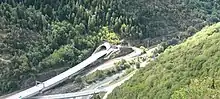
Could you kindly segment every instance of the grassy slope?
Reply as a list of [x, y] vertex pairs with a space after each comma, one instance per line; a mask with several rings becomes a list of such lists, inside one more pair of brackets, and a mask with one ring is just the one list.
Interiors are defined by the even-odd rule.
[[179, 45], [172, 47], [168, 49], [155, 61], [151, 63], [141, 70], [136, 74], [131, 79], [121, 86], [113, 91], [113, 92], [109, 97], [109, 99], [153, 99], [151, 98], [158, 99], [171, 99], [169, 98], [178, 99], [196, 99], [220, 98], [220, 67], [220, 23], [215, 24], [209, 27], [206, 27], [183, 43]]

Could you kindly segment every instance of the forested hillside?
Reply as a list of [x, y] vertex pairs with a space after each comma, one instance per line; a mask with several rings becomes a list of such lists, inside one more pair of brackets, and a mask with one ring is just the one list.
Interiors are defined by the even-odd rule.
[[0, 95], [4, 93], [10, 92], [20, 88], [24, 80], [31, 77], [34, 78], [36, 74], [47, 70], [51, 68], [61, 68], [66, 66], [71, 67], [82, 61], [91, 54], [95, 47], [103, 41], [106, 40], [112, 43], [118, 43], [121, 36], [126, 37], [135, 37], [138, 27], [132, 24], [135, 24], [132, 18], [123, 15], [119, 10], [119, 1], [115, 0], [46, 0], [1, 0], [0, 5], [0, 58], [6, 60], [10, 60], [11, 62], [0, 61]]
[[174, 38], [178, 40], [182, 40], [192, 35], [206, 25], [215, 23], [215, 22], [219, 21], [220, 15], [220, 0], [139, 0], [0, 0], [0, 70], [1, 68], [0, 77], [0, 95], [20, 89], [25, 81], [30, 78], [35, 78], [36, 74], [52, 69], [66, 67], [71, 67], [82, 61], [91, 54], [95, 47], [103, 41], [108, 41], [112, 43], [119, 43], [119, 40], [123, 39], [128, 40], [138, 40], [143, 41], [141, 45], [149, 46]]
[[108, 98], [111, 99], [219, 99], [220, 97], [220, 77], [219, 79], [220, 73], [220, 67], [219, 69], [220, 61], [220, 23], [211, 26], [203, 29], [192, 37], [191, 37], [185, 42], [179, 45], [177, 45], [167, 49], [162, 55], [153, 62], [147, 65], [137, 73], [128, 81], [124, 84], [113, 91]]
[[[154, 45], [159, 43], [159, 42], [174, 38], [181, 40], [193, 35], [196, 32], [200, 30], [205, 26], [220, 21], [220, 1], [218, 0], [122, 0], [123, 4], [122, 2], [121, 8], [123, 13], [126, 13], [127, 16], [132, 16], [136, 21], [141, 29], [141, 30], [140, 34], [142, 39], [146, 39], [148, 41], [146, 45]], [[141, 43], [146, 43], [146, 41], [144, 42]]]

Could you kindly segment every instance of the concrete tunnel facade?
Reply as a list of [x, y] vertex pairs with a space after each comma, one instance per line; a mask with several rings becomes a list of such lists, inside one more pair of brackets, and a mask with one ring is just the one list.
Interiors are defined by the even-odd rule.
[[107, 42], [104, 43], [97, 47], [95, 51], [92, 53], [94, 54], [100, 51], [105, 50], [109, 50], [111, 48], [111, 44]]

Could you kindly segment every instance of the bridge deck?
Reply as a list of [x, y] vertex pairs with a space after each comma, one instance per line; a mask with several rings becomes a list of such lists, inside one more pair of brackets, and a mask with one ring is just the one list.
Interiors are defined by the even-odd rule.
[[39, 84], [36, 86], [30, 88], [24, 91], [20, 92], [16, 94], [6, 98], [7, 99], [16, 99], [27, 98], [37, 94], [42, 91], [44, 91], [51, 88], [52, 87], [53, 87], [58, 84], [61, 83], [70, 77], [74, 74], [76, 73], [87, 66], [95, 61], [99, 58], [105, 55], [108, 51], [106, 50], [98, 52], [95, 54], [94, 54], [79, 64], [68, 70], [48, 80]]

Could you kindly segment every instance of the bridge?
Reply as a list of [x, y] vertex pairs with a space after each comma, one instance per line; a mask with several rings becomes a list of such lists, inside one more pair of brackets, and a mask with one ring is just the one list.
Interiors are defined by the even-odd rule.
[[39, 84], [28, 89], [13, 95], [6, 98], [7, 99], [19, 99], [28, 98], [35, 95], [39, 93], [47, 90], [61, 83], [75, 75], [78, 72], [90, 64], [94, 62], [101, 57], [108, 55], [113, 52], [118, 50], [116, 47], [116, 49], [111, 47], [111, 44], [107, 43], [109, 42], [105, 42], [105, 43], [97, 47], [97, 48], [91, 56], [82, 62], [75, 66], [60, 74], [54, 77]]
[[79, 97], [88, 96], [103, 92], [106, 92], [105, 97], [104, 95], [103, 99], [106, 99], [109, 93], [110, 94], [113, 90], [113, 89], [117, 87], [118, 86], [119, 86], [123, 83], [128, 80], [134, 75], [137, 70], [136, 70], [132, 72], [131, 71], [130, 75], [127, 76], [123, 79], [116, 83], [109, 86], [106, 86], [104, 87], [101, 85], [98, 87], [94, 89], [88, 90], [77, 92], [69, 93], [61, 94], [49, 95], [41, 96], [37, 96], [29, 98], [30, 99], [66, 99]]

